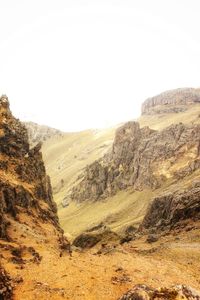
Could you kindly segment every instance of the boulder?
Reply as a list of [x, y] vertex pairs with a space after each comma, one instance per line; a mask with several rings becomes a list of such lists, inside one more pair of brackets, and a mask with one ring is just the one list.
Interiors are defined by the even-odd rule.
[[114, 241], [119, 239], [118, 235], [112, 231], [111, 231], [109, 227], [103, 226], [100, 223], [100, 226], [95, 226], [92, 228], [87, 230], [87, 232], [85, 232], [76, 237], [74, 241], [73, 242], [73, 246], [84, 249], [87, 248], [91, 248], [98, 244], [99, 242], [104, 243], [110, 241]]
[[188, 286], [183, 285], [179, 285], [173, 286], [169, 288], [162, 288], [154, 289], [145, 285], [136, 285], [135, 287], [123, 295], [119, 300], [151, 300], [155, 299], [160, 300], [158, 299], [165, 300], [177, 300], [182, 299], [199, 300], [200, 298], [200, 293], [197, 291]]
[[0, 266], [0, 299], [5, 300], [12, 300], [13, 298], [13, 286], [11, 278], [8, 274], [4, 269], [4, 268]]
[[160, 196], [153, 199], [149, 206], [149, 207], [142, 223], [140, 226], [139, 231], [144, 231], [151, 232], [152, 230], [158, 232], [174, 229], [175, 227], [180, 226], [186, 220], [194, 220], [192, 221], [200, 220], [200, 187], [192, 187], [187, 190], [182, 192], [178, 191]]

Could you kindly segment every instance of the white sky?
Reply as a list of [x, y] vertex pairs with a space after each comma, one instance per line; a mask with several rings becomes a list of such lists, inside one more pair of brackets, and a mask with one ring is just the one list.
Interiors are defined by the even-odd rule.
[[22, 120], [29, 120], [44, 124], [67, 131], [80, 130], [90, 128], [107, 127], [139, 116], [141, 103], [147, 98], [166, 90], [181, 87], [200, 87], [200, 0], [194, 0], [98, 0], [84, 1], [68, 0], [0, 0], [0, 93], [6, 93], [10, 99], [12, 112]]

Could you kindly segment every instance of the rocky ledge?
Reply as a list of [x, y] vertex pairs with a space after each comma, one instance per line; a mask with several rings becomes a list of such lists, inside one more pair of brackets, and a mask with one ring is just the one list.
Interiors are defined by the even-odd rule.
[[194, 221], [200, 220], [200, 187], [193, 187], [185, 191], [178, 191], [160, 196], [153, 199], [149, 207], [142, 223], [139, 230], [142, 232], [157, 233], [155, 234], [161, 233], [175, 229], [177, 227], [181, 227], [186, 225], [188, 223], [185, 221]]
[[178, 89], [167, 91], [156, 96], [151, 98], [148, 98], [142, 105], [142, 115], [156, 114], [165, 113], [176, 113], [181, 112], [187, 110], [190, 105], [196, 103], [200, 103], [200, 89], [188, 88], [182, 88]]

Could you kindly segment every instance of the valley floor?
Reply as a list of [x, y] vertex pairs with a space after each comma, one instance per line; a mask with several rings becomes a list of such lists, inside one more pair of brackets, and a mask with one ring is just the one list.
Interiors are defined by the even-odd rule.
[[[100, 249], [101, 254], [96, 254], [100, 248], [97, 247], [85, 252], [73, 252], [71, 257], [66, 252], [61, 258], [56, 245], [47, 250], [44, 244], [41, 243], [34, 246], [43, 258], [39, 264], [28, 263], [21, 269], [20, 265], [11, 263], [6, 263], [6, 269], [13, 278], [23, 278], [23, 282], [16, 285], [14, 295], [15, 300], [47, 299], [92, 300], [116, 300], [126, 291], [136, 284], [146, 284], [153, 287], [168, 286], [175, 284], [186, 284], [196, 289], [200, 289], [200, 224], [195, 224], [192, 230], [181, 233], [177, 232], [172, 235], [163, 237], [155, 243], [149, 244], [145, 241], [146, 237], [140, 239], [121, 246], [107, 245]], [[4, 257], [7, 255], [2, 253]]]

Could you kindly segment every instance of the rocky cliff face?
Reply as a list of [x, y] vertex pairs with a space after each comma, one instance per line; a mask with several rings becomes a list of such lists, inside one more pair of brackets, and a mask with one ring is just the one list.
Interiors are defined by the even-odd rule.
[[[53, 200], [50, 179], [46, 174], [41, 152], [41, 143], [38, 143], [35, 147], [31, 148], [29, 146], [27, 130], [23, 124], [18, 120], [12, 116], [9, 106], [8, 98], [5, 96], [0, 97], [0, 250], [0, 299], [12, 299], [13, 291], [15, 287], [18, 283], [23, 282], [23, 278], [11, 278], [8, 273], [13, 272], [13, 268], [12, 264], [17, 265], [19, 269], [23, 269], [25, 264], [39, 264], [42, 258], [40, 251], [44, 252], [54, 247], [58, 254], [69, 248], [69, 244], [63, 235], [63, 231], [60, 227], [57, 215], [57, 207]], [[47, 237], [47, 233], [51, 238], [51, 242]]]
[[[0, 100], [0, 299], [10, 300], [37, 299], [119, 299], [120, 295], [125, 293], [120, 299], [199, 299], [199, 293], [187, 286], [174, 286], [170, 288], [155, 289], [147, 286], [151, 285], [157, 287], [159, 282], [169, 286], [176, 284], [180, 281], [199, 288], [199, 248], [197, 244], [199, 237], [199, 230], [195, 231], [189, 239], [182, 242], [183, 252], [177, 251], [179, 244], [174, 248], [166, 246], [167, 242], [158, 244], [157, 249], [151, 248], [144, 249], [146, 243], [138, 244], [141, 248], [132, 245], [118, 246], [116, 241], [112, 246], [106, 244], [113, 233], [106, 229], [106, 241], [99, 244], [98, 252], [93, 251], [89, 253], [76, 251], [71, 258], [62, 251], [68, 249], [69, 245], [64, 238], [57, 219], [56, 208], [52, 198], [50, 180], [46, 174], [40, 150], [41, 143], [30, 149], [25, 127], [11, 115], [7, 98], [3, 96]], [[87, 168], [74, 194], [82, 200], [87, 195], [98, 198], [127, 187], [141, 188], [148, 186], [155, 188], [168, 178], [178, 180], [183, 178], [199, 169], [199, 126], [173, 125], [159, 133], [146, 127], [141, 129], [137, 123], [131, 121], [117, 131], [112, 150], [99, 160]], [[145, 219], [143, 225], [145, 230], [152, 228], [162, 229], [156, 214], [160, 214], [166, 227], [170, 218], [175, 225], [177, 219], [185, 220], [187, 216], [194, 219], [199, 217], [199, 186], [197, 182], [192, 188], [183, 194], [177, 192], [166, 196], [166, 203], [160, 199]], [[84, 248], [101, 239], [101, 233], [105, 238], [104, 223], [89, 229], [79, 240]], [[131, 289], [133, 283], [137, 284], [144, 281], [146, 285], [138, 285]]]
[[[9, 239], [10, 237], [7, 229], [9, 226], [9, 219], [12, 218], [16, 220], [21, 211], [31, 214], [34, 209], [38, 218], [45, 219], [53, 223], [58, 230], [60, 230], [56, 211], [56, 206], [53, 200], [52, 195], [50, 180], [46, 173], [40, 150], [41, 145], [39, 144], [31, 149], [29, 147], [27, 129], [19, 121], [13, 117], [9, 108], [9, 103], [7, 97], [2, 97], [0, 100], [0, 238]], [[46, 204], [46, 208], [42, 209], [41, 201]]]
[[178, 112], [182, 112], [188, 109], [189, 105], [200, 103], [200, 89], [188, 88], [181, 88], [183, 89], [178, 89], [165, 92], [160, 94], [160, 95], [150, 98], [149, 98], [143, 103], [142, 108], [142, 115], [151, 114], [169, 113], [173, 112], [178, 113]]
[[47, 140], [52, 137], [57, 136], [62, 136], [63, 134], [62, 132], [56, 129], [46, 126], [37, 124], [32, 122], [24, 122], [24, 124], [28, 132], [29, 141], [31, 144], [35, 144], [41, 142], [43, 142]]
[[[17, 236], [21, 232], [16, 229], [13, 235], [13, 227], [20, 228], [19, 224], [29, 223], [29, 229], [34, 227], [34, 223], [38, 224], [38, 232], [32, 240], [33, 245], [38, 236], [46, 236], [41, 226], [49, 226], [54, 233], [54, 239], [61, 248], [65, 246], [67, 242], [63, 237], [63, 230], [61, 229], [58, 221], [56, 204], [53, 200], [50, 179], [46, 174], [45, 168], [40, 150], [41, 143], [30, 149], [28, 140], [28, 136], [26, 128], [20, 121], [13, 117], [9, 107], [8, 97], [4, 96], [0, 98], [0, 240], [12, 241], [15, 242]], [[28, 223], [23, 220], [28, 218]], [[26, 234], [22, 237], [26, 239]]]
[[76, 200], [81, 201], [88, 199], [97, 199], [115, 194], [119, 190], [125, 189], [131, 187], [136, 190], [141, 190], [147, 188], [155, 189], [159, 187], [168, 179], [182, 178], [192, 173], [200, 167], [200, 125], [188, 126], [181, 123], [176, 125], [172, 125], [161, 131], [157, 131], [153, 130], [148, 127], [141, 128], [137, 122], [129, 122], [117, 130], [111, 153], [107, 153], [103, 158], [96, 161], [87, 167], [79, 184], [73, 189], [71, 197]]
[[196, 186], [184, 191], [177, 191], [172, 193], [168, 193], [155, 198], [150, 205], [148, 210], [140, 227], [140, 231], [145, 231], [155, 233], [167, 231], [174, 229], [176, 227], [181, 226], [185, 222], [191, 220], [195, 221], [200, 220], [200, 187]]

